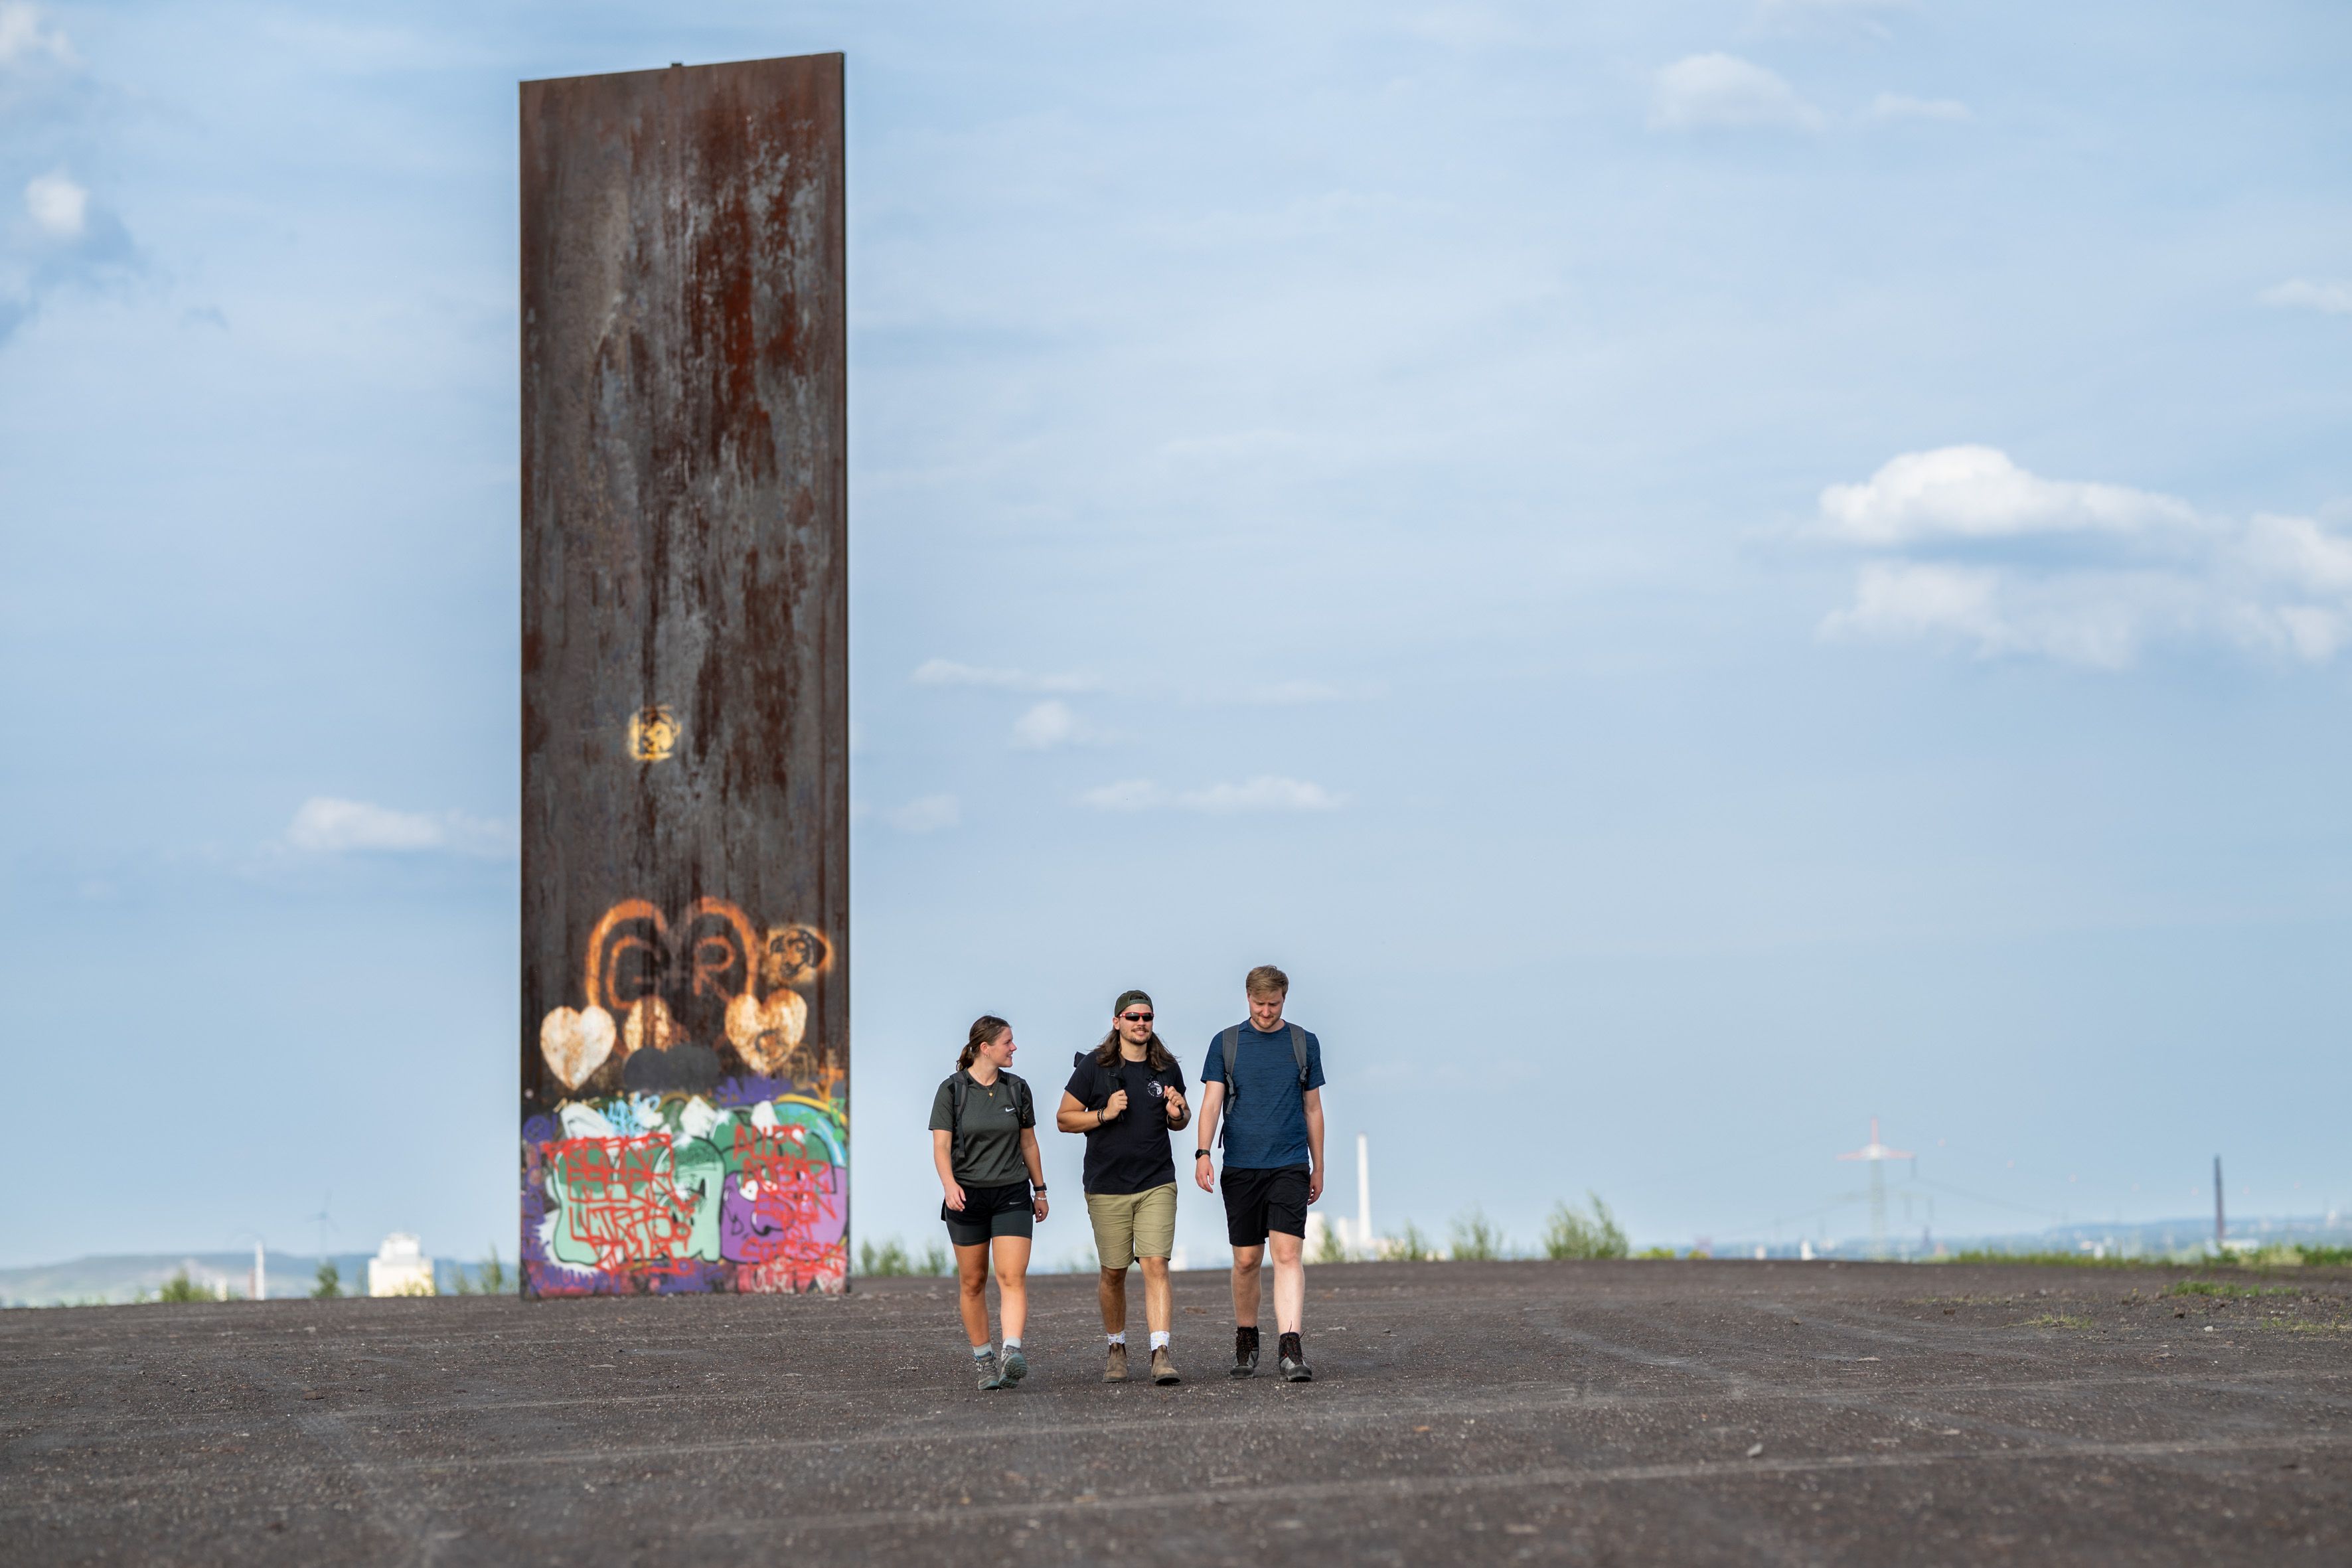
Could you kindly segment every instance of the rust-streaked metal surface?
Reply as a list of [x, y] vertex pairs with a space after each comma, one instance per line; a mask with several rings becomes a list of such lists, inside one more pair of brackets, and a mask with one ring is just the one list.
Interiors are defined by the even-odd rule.
[[840, 1289], [845, 1278], [848, 916], [844, 59], [827, 55], [524, 83], [521, 88], [522, 871], [520, 1026], [525, 1288], [537, 1292]]

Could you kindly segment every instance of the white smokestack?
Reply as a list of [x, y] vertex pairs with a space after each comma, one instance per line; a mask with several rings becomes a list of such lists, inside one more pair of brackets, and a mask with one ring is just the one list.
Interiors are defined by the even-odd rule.
[[1368, 1135], [1360, 1131], [1358, 1138], [1358, 1205], [1357, 1226], [1358, 1244], [1369, 1257], [1374, 1248], [1370, 1217], [1369, 1171]]

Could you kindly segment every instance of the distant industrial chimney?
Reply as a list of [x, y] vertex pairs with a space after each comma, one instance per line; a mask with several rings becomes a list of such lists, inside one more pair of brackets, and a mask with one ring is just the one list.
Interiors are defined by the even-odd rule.
[[2221, 1157], [2216, 1154], [2213, 1163], [2215, 1232], [2215, 1244], [2217, 1250], [2222, 1248], [2226, 1241], [2226, 1226], [2224, 1205], [2224, 1193]]

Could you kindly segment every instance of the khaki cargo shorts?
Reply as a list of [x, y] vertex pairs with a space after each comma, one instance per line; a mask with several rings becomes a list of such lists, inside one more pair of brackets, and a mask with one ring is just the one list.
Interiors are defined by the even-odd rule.
[[1100, 1267], [1117, 1270], [1144, 1258], [1167, 1258], [1172, 1255], [1177, 1203], [1177, 1186], [1171, 1183], [1130, 1194], [1086, 1194]]

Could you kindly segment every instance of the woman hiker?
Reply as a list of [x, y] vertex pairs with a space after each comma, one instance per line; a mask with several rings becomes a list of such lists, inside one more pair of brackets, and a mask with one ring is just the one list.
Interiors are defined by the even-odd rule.
[[[937, 1173], [944, 1193], [941, 1211], [957, 1259], [961, 1310], [980, 1390], [1013, 1387], [1027, 1373], [1021, 1344], [1026, 1312], [1025, 1277], [1032, 1247], [1033, 1225], [1048, 1215], [1032, 1092], [1025, 1081], [1009, 1070], [1016, 1047], [1009, 1023], [986, 1015], [973, 1022], [953, 1073], [938, 1087], [929, 1119]], [[992, 1262], [998, 1285], [1003, 1358], [989, 1342], [986, 1286]]]

